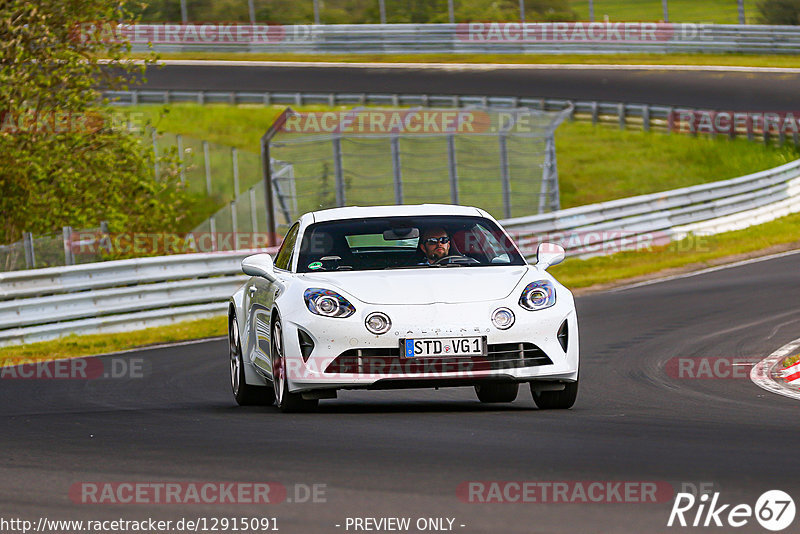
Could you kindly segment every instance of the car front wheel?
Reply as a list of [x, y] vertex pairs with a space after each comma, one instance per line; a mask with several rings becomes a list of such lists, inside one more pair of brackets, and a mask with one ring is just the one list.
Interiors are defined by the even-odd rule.
[[301, 394], [289, 392], [288, 387], [286, 359], [285, 357], [284, 342], [280, 318], [276, 318], [273, 324], [272, 331], [272, 356], [271, 354], [273, 384], [274, 390], [275, 403], [280, 410], [285, 413], [296, 412], [312, 411], [316, 409], [318, 405], [318, 399], [311, 400], [303, 399]]
[[244, 364], [238, 327], [235, 315], [229, 316], [229, 345], [230, 375], [232, 391], [236, 402], [240, 405], [271, 405], [274, 401], [273, 393], [271, 387], [251, 385], [246, 383]]

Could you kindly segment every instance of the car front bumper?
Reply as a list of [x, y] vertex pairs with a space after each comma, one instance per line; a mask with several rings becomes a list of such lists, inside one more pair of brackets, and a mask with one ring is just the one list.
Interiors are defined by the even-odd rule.
[[[571, 295], [562, 295], [554, 307], [536, 311], [529, 311], [508, 300], [463, 304], [389, 305], [357, 305], [357, 312], [349, 318], [325, 318], [307, 312], [297, 322], [284, 317], [284, 344], [290, 392], [298, 392], [325, 389], [374, 389], [412, 387], [436, 387], [450, 385], [468, 385], [488, 380], [507, 380], [523, 382], [540, 380], [573, 381], [577, 379], [579, 355], [577, 319]], [[405, 358], [400, 348], [402, 339], [470, 337], [483, 336], [490, 351], [485, 357]], [[392, 328], [384, 335], [372, 335], [365, 327], [366, 315], [379, 310], [392, 318]], [[515, 315], [515, 323], [506, 330], [500, 330], [491, 323], [491, 314], [499, 307], [511, 308]], [[300, 330], [314, 343], [313, 351], [302, 356]], [[567, 327], [567, 351], [563, 349], [557, 334], [566, 321]]]

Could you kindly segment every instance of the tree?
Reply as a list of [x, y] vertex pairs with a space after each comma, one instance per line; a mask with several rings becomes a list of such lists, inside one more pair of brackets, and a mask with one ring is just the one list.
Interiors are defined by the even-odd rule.
[[[151, 148], [139, 134], [132, 133], [114, 123], [112, 114], [99, 100], [98, 85], [108, 89], [125, 89], [130, 76], [142, 72], [143, 67], [124, 58], [130, 47], [115, 31], [117, 20], [129, 20], [130, 14], [120, 1], [98, 0], [6, 0], [0, 3], [0, 203], [0, 242], [8, 243], [19, 239], [25, 230], [37, 233], [56, 232], [61, 226], [94, 227], [102, 220], [109, 220], [111, 231], [150, 231], [174, 228], [180, 224], [183, 208], [189, 198], [180, 186], [174, 158], [166, 157], [158, 164], [159, 176], [154, 176], [155, 163]], [[103, 55], [110, 65], [100, 63]]]
[[757, 5], [760, 15], [760, 20], [763, 24], [778, 25], [796, 25], [800, 24], [800, 0], [762, 0]]

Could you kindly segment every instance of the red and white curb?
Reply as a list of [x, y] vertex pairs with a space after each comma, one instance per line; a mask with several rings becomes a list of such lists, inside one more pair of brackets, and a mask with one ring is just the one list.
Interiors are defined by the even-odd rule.
[[800, 349], [800, 338], [782, 347], [766, 358], [758, 363], [751, 369], [750, 378], [758, 386], [768, 391], [800, 400], [800, 362], [786, 369], [781, 367], [785, 358], [792, 355]]

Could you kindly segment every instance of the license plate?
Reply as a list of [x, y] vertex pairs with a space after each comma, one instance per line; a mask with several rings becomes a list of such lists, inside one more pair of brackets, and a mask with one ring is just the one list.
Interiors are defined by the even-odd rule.
[[402, 350], [404, 358], [429, 357], [474, 356], [482, 356], [486, 354], [484, 337], [466, 337], [460, 338], [456, 338], [428, 338], [408, 339], [402, 340]]

